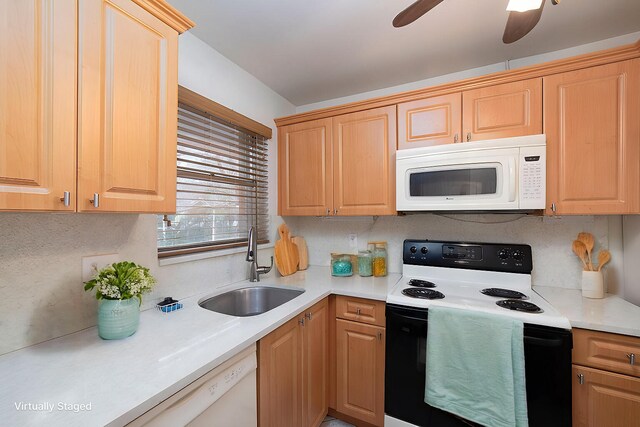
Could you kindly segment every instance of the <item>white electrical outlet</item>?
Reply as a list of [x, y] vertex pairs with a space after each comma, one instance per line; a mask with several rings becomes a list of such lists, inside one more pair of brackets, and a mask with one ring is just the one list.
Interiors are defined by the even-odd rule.
[[358, 246], [357, 238], [357, 234], [349, 234], [348, 237], [349, 244], [349, 248], [352, 250], [357, 250]]
[[119, 257], [118, 254], [107, 254], [103, 255], [98, 255], [92, 256], [82, 257], [82, 281], [85, 282], [91, 280], [95, 275], [97, 271], [103, 268], [108, 265], [119, 261]]

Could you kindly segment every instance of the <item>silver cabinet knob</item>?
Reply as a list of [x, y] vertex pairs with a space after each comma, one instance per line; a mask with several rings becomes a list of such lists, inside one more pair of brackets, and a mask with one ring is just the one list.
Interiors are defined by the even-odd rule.
[[63, 202], [64, 206], [66, 207], [70, 206], [70, 193], [69, 191], [65, 191], [62, 198], [60, 198], [60, 201]]
[[311, 312], [309, 312], [305, 314], [305, 317], [310, 321], [312, 319], [312, 315]]
[[626, 355], [629, 360], [630, 364], [631, 365], [635, 365], [635, 354], [633, 353], [631, 353]]
[[356, 308], [356, 314], [359, 315], [361, 314], [361, 310], [360, 308]]
[[584, 375], [582, 374], [578, 374], [577, 376], [579, 384], [584, 384]]
[[466, 140], [467, 142], [471, 141], [472, 135], [470, 131], [468, 134], [467, 132]]
[[452, 142], [457, 143], [459, 142], [459, 136], [457, 132], [454, 136], [454, 141]]
[[99, 193], [94, 193], [93, 199], [90, 199], [90, 203], [92, 203], [95, 208], [98, 208], [99, 206]]

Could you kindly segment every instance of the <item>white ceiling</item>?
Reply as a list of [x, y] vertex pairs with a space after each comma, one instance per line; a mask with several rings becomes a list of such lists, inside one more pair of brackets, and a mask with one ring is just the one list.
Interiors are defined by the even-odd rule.
[[561, 49], [634, 32], [640, 30], [640, 0], [564, 0], [555, 7], [547, 0], [540, 23], [524, 38], [511, 45], [504, 45], [501, 40], [507, 17], [506, 6], [509, 0], [446, 0], [414, 23], [399, 29], [392, 27], [391, 22], [395, 15], [415, 0], [168, 0], [171, 4], [195, 21], [194, 34], [297, 106], [419, 80], [454, 72]]

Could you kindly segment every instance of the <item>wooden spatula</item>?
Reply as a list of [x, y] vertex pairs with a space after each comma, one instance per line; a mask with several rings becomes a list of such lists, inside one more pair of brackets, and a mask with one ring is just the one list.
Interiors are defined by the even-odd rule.
[[578, 240], [574, 240], [572, 245], [572, 249], [573, 251], [583, 263], [584, 269], [585, 271], [589, 269], [586, 258], [587, 256], [587, 252], [586, 247], [583, 242], [582, 242]]
[[594, 246], [595, 241], [594, 237], [591, 233], [585, 232], [580, 232], [577, 237], [577, 240], [581, 241], [585, 246], [586, 250], [589, 269], [591, 271], [595, 271], [592, 263], [592, 253]]
[[611, 255], [609, 251], [607, 250], [601, 250], [598, 254], [598, 267], [597, 271], [601, 271], [605, 264], [606, 265], [611, 259]]

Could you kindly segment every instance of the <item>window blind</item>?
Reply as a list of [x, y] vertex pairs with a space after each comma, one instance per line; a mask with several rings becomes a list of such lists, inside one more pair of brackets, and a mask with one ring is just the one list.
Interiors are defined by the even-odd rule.
[[158, 216], [158, 248], [160, 257], [244, 245], [247, 241], [248, 232], [251, 225], [257, 225], [258, 243], [268, 243], [268, 188], [267, 161], [268, 147], [266, 138], [180, 102], [178, 112], [177, 174], [177, 206], [176, 215]]

